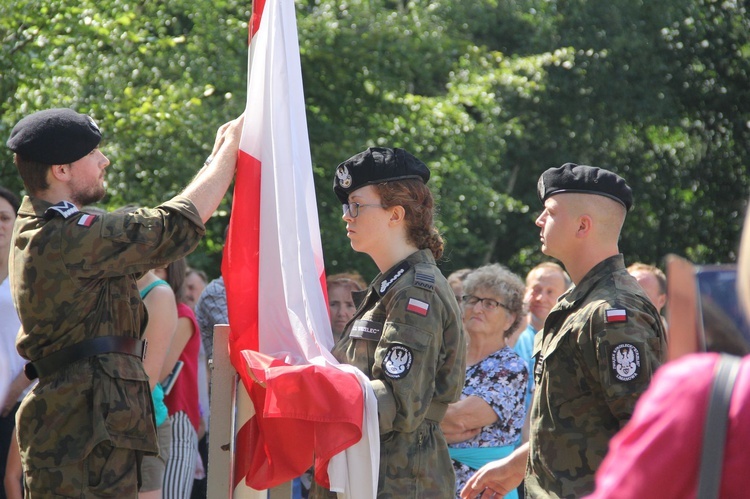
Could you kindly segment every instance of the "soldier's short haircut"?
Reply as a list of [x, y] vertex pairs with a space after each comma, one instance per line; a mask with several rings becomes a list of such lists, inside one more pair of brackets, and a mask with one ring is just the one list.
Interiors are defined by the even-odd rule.
[[14, 162], [27, 192], [32, 195], [36, 195], [48, 189], [50, 185], [47, 179], [47, 175], [52, 165], [37, 162], [25, 159], [14, 153]]

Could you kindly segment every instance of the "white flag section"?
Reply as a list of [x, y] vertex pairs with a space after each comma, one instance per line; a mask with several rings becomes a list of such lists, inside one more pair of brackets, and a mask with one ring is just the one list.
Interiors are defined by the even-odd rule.
[[[295, 364], [322, 356], [331, 362], [336, 362], [329, 352], [333, 345], [327, 305], [320, 282], [324, 269], [306, 121], [294, 6], [293, 0], [267, 0], [259, 29], [251, 44], [248, 77], [248, 96], [245, 127], [239, 148], [261, 163], [261, 182], [259, 270], [259, 347], [261, 352], [274, 355], [285, 351], [292, 356]], [[262, 335], [265, 330], [281, 330], [293, 333], [293, 335]]]
[[[328, 370], [343, 371], [360, 383], [365, 405], [362, 423], [362, 440], [330, 459], [328, 470], [332, 490], [342, 493], [340, 497], [372, 498], [376, 497], [379, 457], [379, 436], [376, 400], [368, 379], [353, 366], [340, 365], [329, 352], [333, 344], [325, 290], [325, 275], [306, 120], [294, 0], [266, 0], [258, 29], [251, 40], [248, 74], [248, 95], [238, 168], [260, 168], [259, 224], [257, 228], [230, 226], [230, 243], [236, 248], [245, 230], [258, 230], [257, 265], [257, 282], [236, 282], [226, 275], [228, 297], [238, 286], [257, 286], [257, 332], [249, 331], [238, 334], [257, 334], [258, 351], [288, 366], [317, 365], [319, 372]], [[310, 410], [308, 398], [300, 397], [296, 407], [289, 407], [271, 415], [267, 411], [269, 402], [262, 397], [272, 397], [274, 403], [288, 395], [290, 389], [300, 386], [296, 377], [292, 387], [282, 366], [258, 363], [258, 356], [245, 348], [242, 353], [248, 372], [264, 381], [262, 395], [252, 395], [256, 413], [251, 419], [268, 417], [253, 430], [265, 450], [274, 453], [271, 461], [288, 454], [293, 461], [298, 449], [291, 441], [281, 442], [270, 433], [264, 437], [265, 423], [278, 424], [277, 418]], [[306, 378], [301, 382], [314, 391], [305, 390], [307, 397], [324, 397], [332, 392], [315, 393], [315, 382]], [[230, 298], [230, 325], [242, 311], [233, 310]], [[260, 452], [237, 444], [238, 452]], [[315, 439], [324, 439], [327, 432], [315, 430]], [[235, 197], [232, 218], [241, 203]], [[238, 421], [248, 420], [247, 415], [238, 415]], [[225, 271], [233, 272], [231, 261]], [[314, 414], [305, 421], [317, 421]], [[242, 479], [236, 487], [246, 487]], [[249, 390], [259, 389], [257, 383]], [[249, 204], [258, 200], [243, 200]], [[297, 369], [292, 375], [301, 376]]]

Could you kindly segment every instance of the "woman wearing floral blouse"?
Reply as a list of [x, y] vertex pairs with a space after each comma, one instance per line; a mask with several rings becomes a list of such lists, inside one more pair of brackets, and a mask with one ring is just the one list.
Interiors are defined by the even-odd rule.
[[[461, 400], [450, 405], [441, 426], [449, 444], [457, 479], [457, 497], [466, 482], [477, 469], [488, 462], [505, 456], [511, 452], [520, 436], [525, 416], [524, 396], [529, 373], [525, 362], [507, 345], [507, 340], [519, 326], [524, 317], [523, 298], [525, 287], [522, 279], [500, 264], [490, 264], [472, 271], [464, 280], [463, 311], [463, 323], [468, 339], [466, 379]], [[505, 497], [517, 497], [515, 491]]]

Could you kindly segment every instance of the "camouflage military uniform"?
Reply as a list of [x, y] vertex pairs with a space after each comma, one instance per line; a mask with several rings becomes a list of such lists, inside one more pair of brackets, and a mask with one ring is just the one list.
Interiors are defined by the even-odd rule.
[[[141, 337], [147, 317], [135, 281], [141, 274], [187, 254], [195, 248], [205, 230], [196, 209], [188, 199], [179, 196], [155, 209], [142, 209], [133, 213], [85, 214], [67, 201], [53, 205], [37, 198], [24, 197], [14, 228], [10, 275], [14, 300], [24, 328], [16, 345], [22, 356], [33, 362], [86, 339], [104, 336]], [[140, 454], [158, 452], [149, 383], [140, 358], [120, 353], [106, 353], [75, 362], [39, 380], [39, 384], [24, 400], [18, 412], [18, 436], [30, 497], [72, 496], [77, 493], [86, 496], [136, 497], [135, 476]], [[103, 465], [103, 474], [96, 477], [92, 470], [98, 463]]]
[[458, 307], [450, 287], [438, 269], [429, 250], [423, 250], [415, 253], [385, 273], [378, 275], [368, 289], [357, 296], [361, 301], [354, 317], [348, 324], [342, 339], [335, 345], [333, 353], [340, 362], [356, 366], [370, 378], [377, 398], [381, 439], [380, 473], [378, 487], [378, 498], [454, 497], [455, 491], [455, 477], [446, 442], [439, 425], [448, 404], [459, 399], [465, 376], [465, 342]]
[[590, 271], [578, 285], [562, 296], [547, 318], [542, 333], [537, 335], [535, 343], [535, 379], [537, 386], [532, 405], [529, 461], [525, 484], [528, 497], [581, 497], [594, 489], [594, 473], [606, 454], [609, 440], [631, 417], [637, 399], [646, 389], [655, 370], [664, 360], [666, 353], [665, 333], [658, 313], [634, 279], [626, 271], [621, 254], [602, 261]]

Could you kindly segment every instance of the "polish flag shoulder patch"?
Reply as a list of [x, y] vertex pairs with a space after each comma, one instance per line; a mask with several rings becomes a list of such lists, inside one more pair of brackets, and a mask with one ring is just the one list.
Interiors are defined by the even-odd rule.
[[77, 225], [85, 227], [90, 227], [96, 219], [99, 216], [84, 213], [79, 219], [77, 223]]
[[422, 316], [427, 316], [429, 309], [429, 303], [419, 300], [415, 298], [409, 298], [406, 308], [407, 311], [415, 313]]
[[606, 322], [610, 323], [627, 322], [627, 311], [624, 309], [609, 309], [605, 311], [606, 315]]

